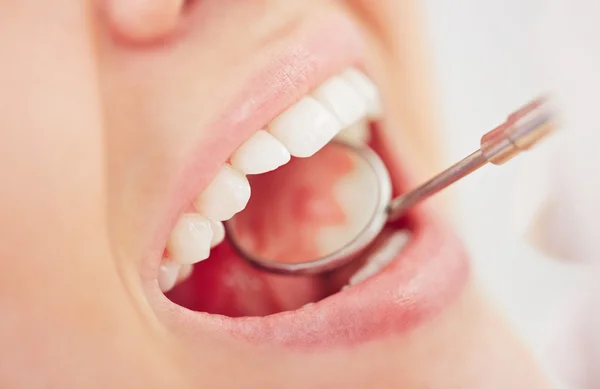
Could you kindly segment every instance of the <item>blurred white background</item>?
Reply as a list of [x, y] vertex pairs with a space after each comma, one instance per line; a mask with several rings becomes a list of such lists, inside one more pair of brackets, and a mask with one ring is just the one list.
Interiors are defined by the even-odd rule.
[[[476, 149], [482, 133], [501, 123], [512, 110], [544, 91], [544, 85], [536, 76], [532, 34], [543, 0], [425, 0], [433, 56], [444, 128], [447, 162], [454, 162]], [[459, 203], [459, 228], [474, 259], [474, 266], [480, 284], [526, 342], [538, 353], [542, 352], [545, 332], [552, 323], [554, 311], [584, 276], [578, 268], [543, 256], [520, 239], [514, 228], [514, 177], [522, 165], [528, 163], [526, 155], [502, 167], [489, 166], [457, 185], [454, 190]]]

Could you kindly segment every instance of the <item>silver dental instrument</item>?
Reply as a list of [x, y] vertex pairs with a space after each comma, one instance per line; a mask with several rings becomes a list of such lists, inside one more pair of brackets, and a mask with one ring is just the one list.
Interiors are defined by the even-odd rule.
[[505, 122], [483, 136], [478, 150], [435, 176], [418, 187], [391, 200], [392, 185], [386, 167], [376, 153], [369, 148], [340, 143], [344, 147], [358, 155], [367, 162], [377, 179], [378, 185], [377, 203], [372, 216], [364, 228], [345, 245], [324, 256], [302, 262], [287, 263], [279, 261], [275, 258], [266, 258], [244, 246], [236, 235], [235, 218], [226, 223], [227, 235], [232, 245], [241, 256], [253, 265], [264, 270], [281, 274], [307, 275], [323, 273], [345, 265], [370, 246], [386, 224], [397, 220], [410, 208], [489, 163], [502, 165], [522, 152], [530, 148], [552, 131], [554, 118], [548, 104], [545, 99], [540, 98], [531, 102], [510, 115]]

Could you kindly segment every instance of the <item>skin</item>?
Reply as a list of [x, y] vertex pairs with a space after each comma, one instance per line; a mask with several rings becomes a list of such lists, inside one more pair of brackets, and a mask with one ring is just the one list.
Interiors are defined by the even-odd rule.
[[[0, 0], [0, 52], [4, 60], [0, 73], [3, 139], [0, 143], [0, 175], [5, 178], [0, 190], [0, 257], [4, 262], [0, 283], [0, 345], [0, 386], [14, 388], [54, 387], [235, 388], [323, 388], [327, 387], [436, 388], [542, 388], [547, 387], [527, 353], [470, 281], [457, 301], [436, 318], [411, 331], [348, 349], [305, 354], [298, 352], [282, 353], [208, 335], [189, 342], [185, 334], [173, 333], [152, 310], [139, 277], [152, 230], [174, 184], [172, 174], [184, 158], [187, 145], [216, 135], [207, 133], [208, 124], [227, 103], [226, 96], [260, 64], [256, 53], [263, 52], [293, 31], [294, 26], [327, 10], [345, 13], [362, 25], [371, 44], [370, 61], [385, 100], [399, 107], [389, 114], [389, 122], [398, 124], [395, 138], [414, 165], [415, 176], [424, 177], [436, 167], [433, 135], [436, 128], [418, 31], [417, 9], [413, 3], [393, 0], [336, 2], [321, 0], [294, 2], [286, 0], [226, 1], [205, 0], [187, 10], [181, 2], [164, 0], [81, 1]], [[206, 12], [204, 18], [193, 24], [194, 14]], [[239, 25], [249, 25], [244, 34], [239, 34]]]

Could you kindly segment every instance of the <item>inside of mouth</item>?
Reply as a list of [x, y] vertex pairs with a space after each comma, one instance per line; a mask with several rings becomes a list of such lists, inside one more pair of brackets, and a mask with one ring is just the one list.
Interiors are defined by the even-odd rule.
[[343, 143], [331, 142], [311, 158], [294, 159], [287, 164], [272, 172], [251, 177], [250, 181], [253, 193], [247, 206], [228, 223], [228, 235], [242, 250], [266, 261], [285, 264], [309, 262], [332, 254], [343, 248], [365, 229], [377, 210], [380, 186], [376, 175], [366, 159]]
[[[302, 262], [337, 250], [360, 232], [370, 220], [377, 205], [377, 180], [363, 160], [330, 143], [311, 158], [296, 159], [272, 172], [249, 177], [253, 193], [246, 208], [235, 217], [236, 238], [264, 258], [287, 262]], [[224, 242], [212, 249], [209, 259], [196, 264], [190, 277], [166, 294], [171, 301], [191, 310], [224, 315], [232, 317], [261, 316], [298, 309], [307, 304], [319, 301], [341, 291], [364, 265], [369, 256], [369, 250], [349, 264], [325, 274], [306, 276], [273, 274], [252, 266], [240, 257], [227, 238]], [[373, 250], [390, 236], [389, 228], [378, 237], [373, 246]], [[407, 229], [410, 223], [406, 218], [392, 229]], [[370, 146], [378, 153], [378, 137], [374, 136]], [[371, 131], [376, 132], [374, 124]]]

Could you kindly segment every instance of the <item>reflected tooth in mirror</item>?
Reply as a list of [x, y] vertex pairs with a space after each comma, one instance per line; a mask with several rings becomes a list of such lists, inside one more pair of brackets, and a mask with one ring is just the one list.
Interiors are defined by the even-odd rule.
[[363, 73], [356, 69], [350, 68], [340, 76], [347, 81], [365, 101], [367, 109], [367, 113], [370, 118], [379, 118], [382, 113], [382, 106], [379, 91], [376, 85]]
[[227, 220], [237, 213], [244, 209], [250, 197], [251, 190], [247, 178], [228, 164], [224, 164], [221, 168], [211, 183], [200, 195], [194, 203], [196, 210], [203, 216], [212, 220], [219, 221]]
[[366, 115], [366, 105], [365, 101], [349, 83], [340, 77], [332, 77], [311, 93], [316, 99], [334, 114], [343, 127], [347, 127], [357, 122]]
[[165, 262], [160, 265], [157, 280], [158, 280], [158, 284], [162, 292], [167, 292], [172, 289], [175, 285], [180, 269], [181, 265], [173, 262]]
[[254, 134], [247, 140], [235, 151], [230, 159], [232, 167], [244, 174], [260, 174], [274, 170], [290, 161], [290, 154], [285, 146], [271, 134], [264, 130], [260, 130]]
[[360, 121], [349, 127], [342, 130], [336, 137], [336, 139], [355, 145], [365, 145], [369, 143], [371, 139], [371, 134], [369, 126], [369, 122], [365, 119]]
[[181, 216], [172, 232], [167, 244], [170, 258], [175, 262], [179, 264], [192, 264], [208, 258], [210, 253], [211, 243], [213, 236], [210, 220], [196, 213], [189, 213]]
[[219, 221], [215, 221], [211, 220], [210, 222], [213, 235], [212, 237], [211, 244], [211, 248], [212, 248], [218, 245], [222, 242], [223, 242], [225, 235], [225, 229], [223, 223]]
[[297, 157], [310, 157], [328, 143], [341, 130], [341, 125], [331, 112], [315, 99], [307, 96], [303, 98], [272, 121], [268, 127], [269, 132], [282, 143], [285, 145], [291, 155]]

